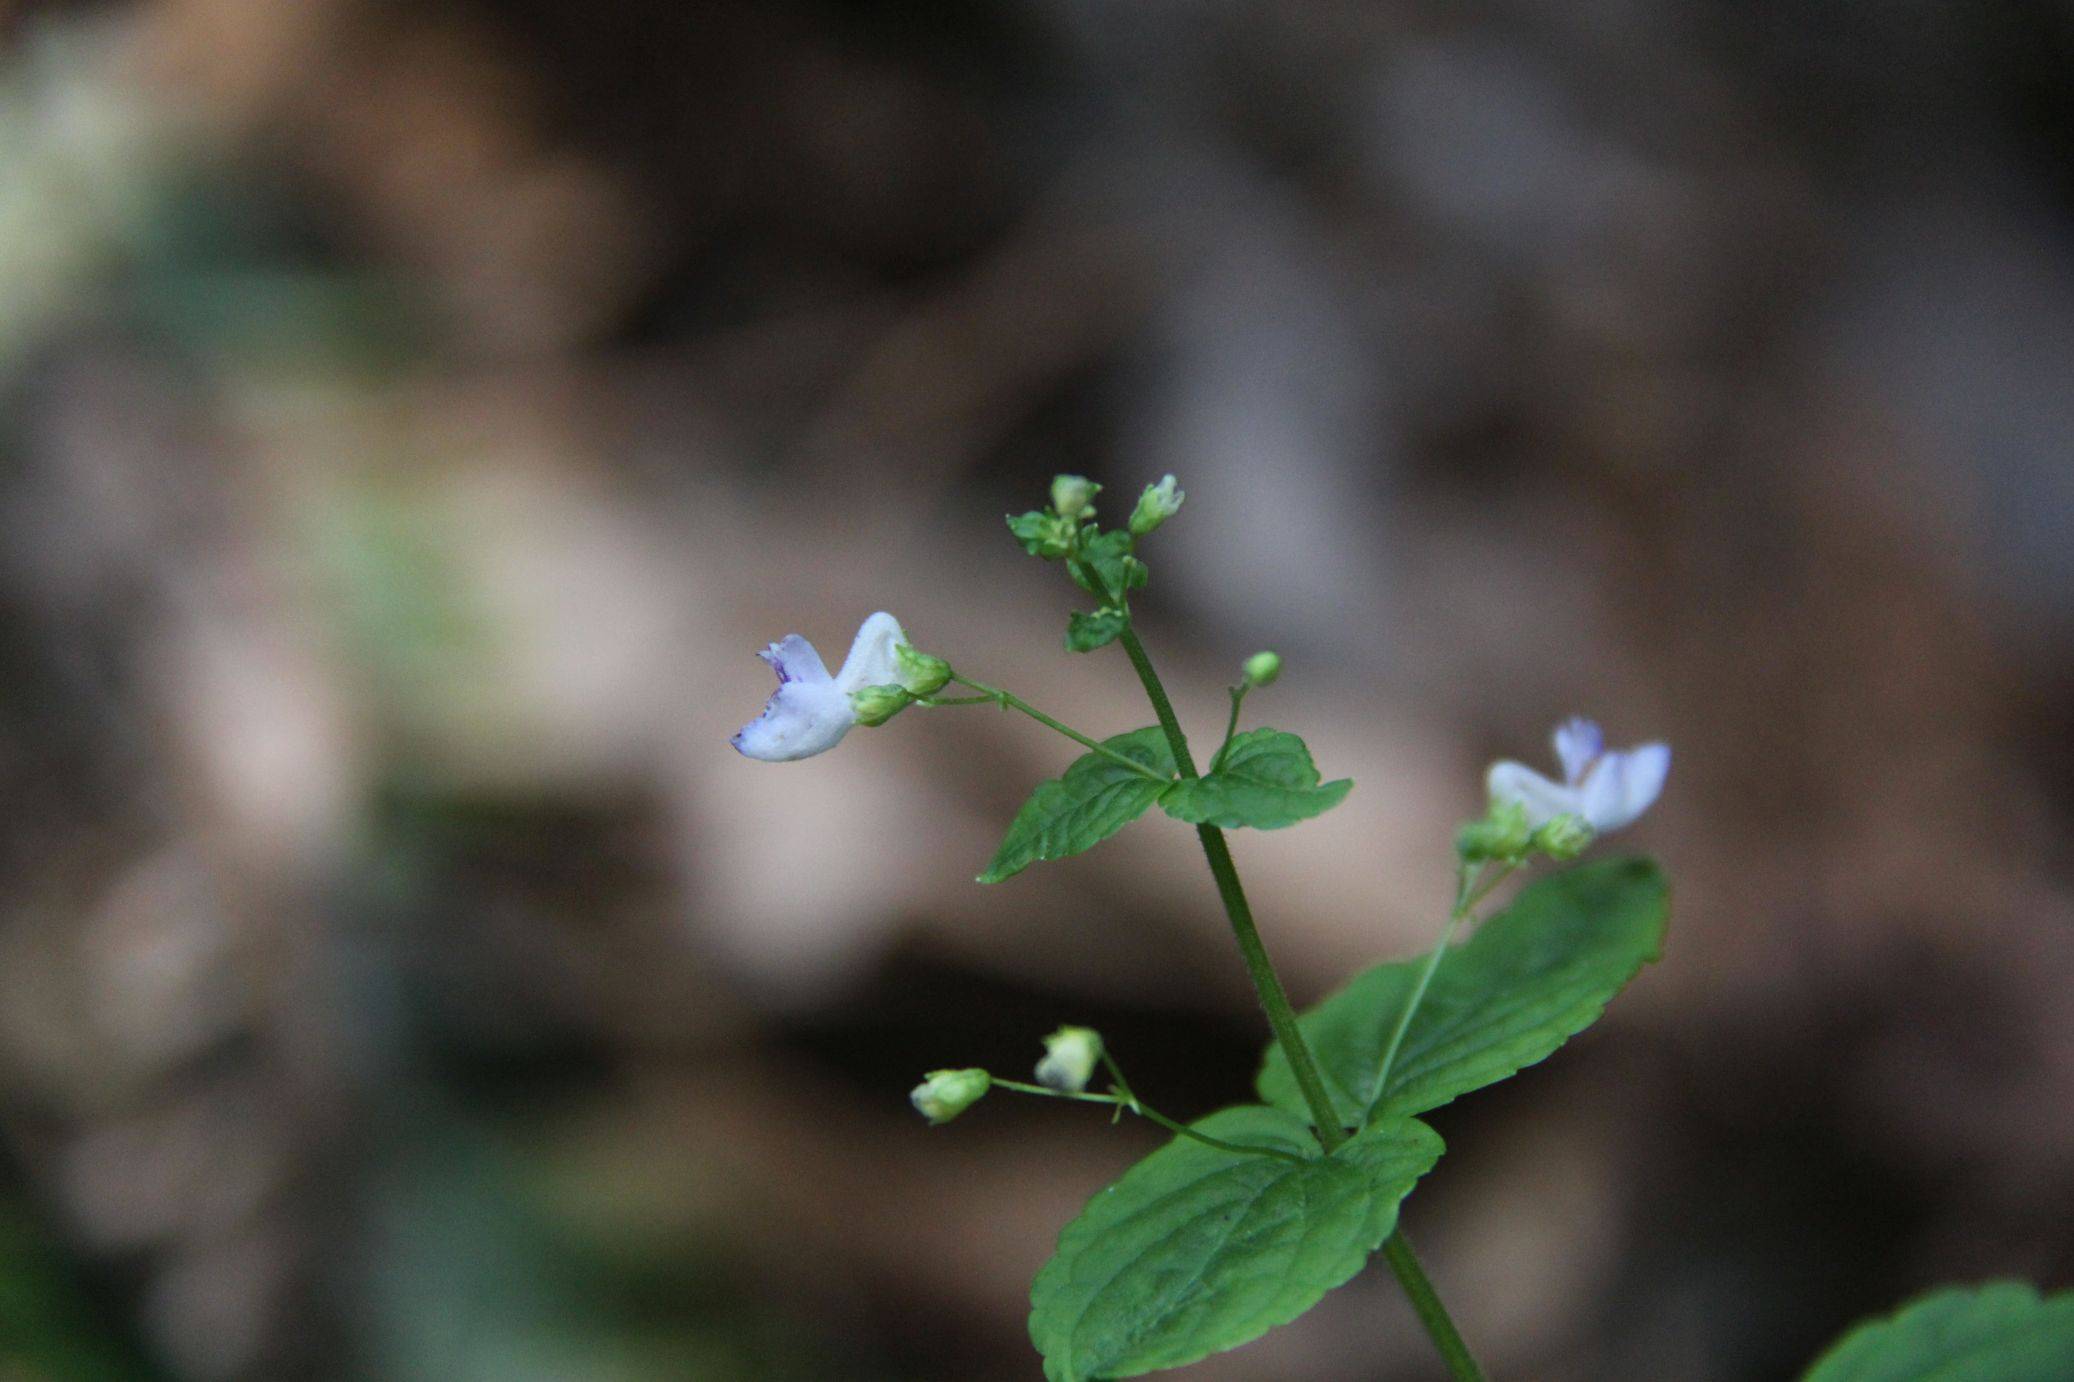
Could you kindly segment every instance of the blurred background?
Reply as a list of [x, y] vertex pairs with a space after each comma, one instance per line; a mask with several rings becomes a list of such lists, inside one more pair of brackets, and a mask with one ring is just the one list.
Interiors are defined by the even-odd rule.
[[[725, 743], [772, 689], [756, 648], [798, 630], [835, 658], [875, 608], [966, 669], [1102, 733], [1149, 721], [1122, 656], [1061, 651], [1071, 590], [1002, 529], [1062, 469], [1106, 482], [1111, 517], [1170, 469], [1190, 502], [1152, 542], [1140, 623], [1198, 735], [1215, 733], [1240, 658], [1273, 645], [1290, 669], [1253, 707], [1360, 786], [1331, 816], [1235, 844], [1269, 939], [1299, 1000], [1429, 940], [1448, 899], [1448, 841], [1494, 755], [1542, 759], [1548, 726], [1574, 710], [1677, 748], [1667, 799], [1623, 844], [1663, 855], [1679, 886], [1670, 949], [1601, 1023], [1541, 1068], [1433, 1117], [1454, 1148], [1406, 1211], [1439, 1284], [1497, 1375], [1517, 1379], [1782, 1379], [1854, 1319], [1941, 1280], [2074, 1275], [2074, 7], [1663, 0], [1330, 3], [384, 0], [0, 4], [0, 1378], [14, 1379], [1016, 1379], [1038, 1375], [1022, 1329], [1027, 1282], [1083, 1199], [1158, 1140], [1146, 1126], [1004, 1097], [931, 1131], [905, 1094], [934, 1065], [1026, 1066], [1061, 1019], [1101, 1026], [1149, 1100], [1189, 1117], [1245, 1096], [1264, 1030], [1188, 831], [1159, 822], [990, 890], [972, 884], [1024, 792], [1072, 754], [1034, 724], [981, 711], [912, 712], [809, 763], [753, 764]], [[1432, 1378], [1433, 1357], [1386, 1274], [1372, 1270], [1301, 1322], [1187, 1376], [1329, 1382]]]

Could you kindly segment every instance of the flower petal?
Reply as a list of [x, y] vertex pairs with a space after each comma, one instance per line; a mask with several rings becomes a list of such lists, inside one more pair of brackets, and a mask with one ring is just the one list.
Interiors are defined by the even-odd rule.
[[890, 684], [898, 681], [898, 672], [893, 649], [907, 640], [898, 622], [890, 613], [878, 612], [868, 617], [860, 627], [848, 656], [834, 682], [845, 692], [853, 692], [868, 686]]
[[1529, 825], [1536, 829], [1560, 813], [1582, 814], [1578, 794], [1569, 787], [1552, 781], [1541, 774], [1516, 761], [1502, 760], [1492, 764], [1487, 776], [1487, 790], [1492, 801], [1510, 800], [1519, 802], [1525, 809]]
[[854, 724], [855, 714], [848, 694], [826, 678], [825, 669], [820, 680], [795, 679], [783, 682], [766, 705], [760, 717], [744, 727], [729, 741], [742, 755], [765, 761], [790, 761], [812, 756], [834, 747]]
[[831, 677], [818, 653], [810, 642], [798, 634], [788, 634], [757, 655], [773, 667], [781, 684], [789, 682], [828, 683]]
[[1671, 754], [1668, 744], [1650, 743], [1629, 750], [1605, 753], [1589, 773], [1581, 788], [1582, 815], [1601, 834], [1625, 827], [1641, 816], [1661, 793], [1667, 777]]
[[1597, 722], [1581, 717], [1572, 717], [1557, 727], [1553, 736], [1554, 748], [1563, 768], [1565, 782], [1574, 787], [1580, 784], [1593, 763], [1604, 751], [1604, 736]]

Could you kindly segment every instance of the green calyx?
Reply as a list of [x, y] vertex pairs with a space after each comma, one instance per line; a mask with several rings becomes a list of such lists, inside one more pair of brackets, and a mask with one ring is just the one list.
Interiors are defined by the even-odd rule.
[[1484, 818], [1463, 825], [1456, 834], [1457, 855], [1468, 865], [1491, 863], [1515, 866], [1538, 854], [1557, 862], [1569, 862], [1579, 857], [1596, 839], [1596, 830], [1581, 817], [1568, 813], [1556, 815], [1537, 828], [1530, 825], [1525, 806], [1516, 800], [1505, 799], [1492, 802]]
[[951, 681], [954, 671], [945, 659], [918, 650], [906, 643], [900, 643], [893, 650], [899, 686], [914, 697], [933, 696]]
[[1536, 831], [1531, 842], [1531, 847], [1559, 863], [1578, 858], [1596, 838], [1596, 833], [1590, 824], [1577, 815], [1565, 813], [1554, 817]]
[[876, 727], [885, 723], [913, 702], [914, 697], [901, 685], [885, 684], [864, 687], [851, 694], [851, 702], [857, 723], [866, 727]]
[[1510, 799], [1493, 801], [1484, 818], [1464, 824], [1456, 834], [1456, 851], [1465, 862], [1516, 861], [1524, 857], [1534, 846], [1535, 831], [1529, 824], [1525, 807], [1519, 802]]
[[1148, 535], [1177, 513], [1185, 500], [1185, 493], [1177, 488], [1175, 476], [1168, 474], [1156, 484], [1146, 486], [1129, 520], [1129, 531], [1136, 536]]

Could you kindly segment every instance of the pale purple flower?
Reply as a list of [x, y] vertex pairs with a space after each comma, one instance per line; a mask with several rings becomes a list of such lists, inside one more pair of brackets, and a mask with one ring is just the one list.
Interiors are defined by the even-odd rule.
[[1600, 726], [1590, 720], [1574, 717], [1557, 727], [1552, 740], [1563, 770], [1563, 780], [1558, 783], [1517, 762], [1506, 760], [1492, 764], [1486, 782], [1491, 800], [1516, 800], [1526, 811], [1529, 824], [1536, 829], [1558, 815], [1571, 814], [1581, 818], [1601, 835], [1628, 825], [1645, 812], [1661, 792], [1669, 770], [1671, 751], [1665, 743], [1649, 743], [1625, 750], [1606, 750]]
[[898, 680], [894, 649], [906, 640], [900, 625], [892, 615], [879, 611], [862, 623], [840, 672], [831, 676], [812, 644], [798, 634], [789, 634], [758, 654], [775, 669], [780, 685], [758, 718], [742, 728], [729, 742], [745, 756], [765, 761], [788, 761], [813, 756], [834, 747], [857, 721], [851, 694], [866, 687], [893, 683]]

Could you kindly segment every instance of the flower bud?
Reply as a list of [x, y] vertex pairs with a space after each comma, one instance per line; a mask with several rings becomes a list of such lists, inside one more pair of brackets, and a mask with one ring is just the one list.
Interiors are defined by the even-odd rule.
[[1180, 510], [1186, 494], [1177, 489], [1175, 477], [1168, 473], [1158, 484], [1147, 487], [1141, 496], [1129, 520], [1130, 531], [1136, 536], [1146, 536]]
[[913, 696], [930, 696], [941, 690], [952, 678], [952, 669], [944, 659], [920, 651], [903, 642], [894, 648], [894, 657], [899, 685]]
[[1564, 812], [1553, 817], [1536, 831], [1532, 838], [1532, 846], [1557, 861], [1567, 861], [1580, 856], [1596, 837], [1596, 832], [1582, 817]]
[[909, 705], [914, 698], [902, 686], [891, 684], [865, 686], [854, 693], [850, 697], [857, 724], [867, 727], [875, 727], [883, 724]]
[[1061, 517], [1077, 520], [1091, 517], [1094, 511], [1092, 500], [1102, 487], [1082, 476], [1061, 474], [1055, 477], [1051, 490], [1053, 507]]
[[950, 1122], [986, 1094], [991, 1084], [991, 1077], [986, 1070], [978, 1068], [930, 1071], [924, 1081], [911, 1091], [911, 1103], [933, 1126]]
[[1064, 1026], [1044, 1039], [1046, 1054], [1036, 1067], [1035, 1075], [1038, 1082], [1050, 1088], [1064, 1092], [1078, 1093], [1085, 1090], [1103, 1050], [1103, 1042], [1098, 1032], [1086, 1027]]
[[1489, 860], [1518, 859], [1534, 844], [1534, 833], [1529, 824], [1525, 807], [1515, 800], [1502, 799], [1493, 802], [1484, 818], [1463, 825], [1456, 836], [1457, 853], [1466, 861], [1473, 863]]
[[1277, 680], [1282, 670], [1282, 660], [1278, 654], [1272, 651], [1262, 651], [1251, 656], [1244, 662], [1244, 675], [1248, 684], [1255, 687], [1265, 687]]

